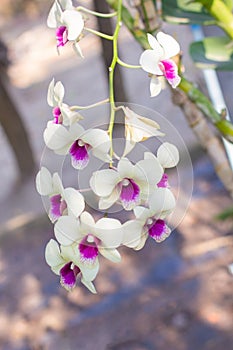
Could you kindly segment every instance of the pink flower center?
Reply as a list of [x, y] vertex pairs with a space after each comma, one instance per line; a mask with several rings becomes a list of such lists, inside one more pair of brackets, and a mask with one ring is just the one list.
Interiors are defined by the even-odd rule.
[[180, 78], [178, 74], [178, 70], [177, 66], [173, 60], [163, 60], [159, 62], [159, 67], [163, 73], [165, 78], [166, 78], [170, 85], [174, 88], [180, 83]]
[[80, 271], [79, 267], [75, 265], [71, 262], [69, 262], [62, 267], [60, 271], [61, 285], [65, 287], [67, 289], [71, 289], [75, 286], [76, 282], [77, 276], [80, 272]]
[[138, 203], [139, 202], [140, 190], [139, 186], [131, 179], [125, 178], [120, 182], [119, 186], [121, 186], [120, 198], [124, 207], [126, 210], [130, 210], [134, 208]]
[[88, 262], [94, 262], [95, 260], [98, 256], [98, 247], [99, 241], [96, 237], [91, 234], [86, 235], [84, 238], [81, 242], [78, 247], [81, 257], [82, 260]]
[[63, 122], [62, 118], [61, 111], [59, 107], [54, 107], [53, 110], [54, 124], [62, 124], [62, 120]]
[[168, 183], [168, 175], [165, 173], [164, 173], [161, 179], [157, 185], [158, 187], [163, 188], [168, 188], [169, 184]]
[[50, 216], [52, 221], [54, 221], [58, 219], [59, 217], [63, 215], [67, 207], [67, 205], [66, 203], [62, 198], [60, 194], [58, 194], [51, 197], [50, 198]]
[[89, 159], [88, 150], [89, 150], [91, 146], [89, 144], [85, 144], [81, 139], [79, 139], [75, 141], [70, 148], [69, 152], [71, 156], [72, 160], [72, 164], [75, 168], [80, 169], [82, 169], [88, 165]]
[[57, 47], [64, 46], [68, 41], [68, 34], [67, 27], [65, 26], [61, 26], [57, 28], [56, 31]]
[[156, 220], [157, 219], [148, 219], [148, 224], [147, 222], [148, 230], [148, 234], [157, 242], [161, 242], [165, 240], [170, 234], [171, 231], [166, 224], [164, 220], [160, 219]]

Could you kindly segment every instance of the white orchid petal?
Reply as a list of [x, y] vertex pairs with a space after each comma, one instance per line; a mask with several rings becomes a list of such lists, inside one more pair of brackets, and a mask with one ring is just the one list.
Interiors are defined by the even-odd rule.
[[110, 218], [100, 218], [102, 219], [98, 220], [95, 226], [95, 230], [97, 237], [101, 240], [101, 244], [103, 247], [110, 248], [114, 248], [118, 247], [121, 243], [122, 242], [123, 234], [122, 226], [119, 220]]
[[110, 208], [119, 198], [120, 194], [120, 190], [117, 186], [108, 197], [101, 197], [99, 201], [99, 208], [100, 210], [104, 210]]
[[148, 237], [148, 233], [146, 232], [142, 232], [141, 238], [139, 243], [137, 247], [134, 248], [134, 250], [138, 250], [137, 251], [142, 249], [144, 246], [146, 242]]
[[63, 187], [61, 179], [58, 174], [59, 173], [54, 173], [52, 179], [53, 183], [53, 187], [54, 193], [57, 193], [62, 195], [63, 193], [64, 188]]
[[134, 174], [134, 165], [130, 162], [128, 158], [121, 158], [118, 164], [117, 169], [122, 179], [127, 178], [133, 178]]
[[78, 42], [74, 42], [73, 44], [73, 48], [75, 52], [78, 56], [79, 57], [84, 58], [84, 56], [80, 47], [80, 46]]
[[159, 67], [159, 64], [161, 57], [160, 53], [155, 51], [156, 50], [146, 50], [141, 54], [140, 59], [140, 65], [141, 65], [143, 70], [149, 73], [157, 75], [163, 75], [163, 73]]
[[79, 240], [81, 236], [79, 231], [80, 231], [78, 222], [75, 218], [68, 216], [64, 216], [60, 217], [55, 225], [54, 230], [55, 236], [59, 243], [65, 246], [66, 246], [70, 245]]
[[121, 256], [117, 249], [111, 249], [99, 248], [99, 250], [100, 254], [106, 258], [107, 259], [113, 262], [114, 263], [119, 263], [121, 260]]
[[81, 282], [88, 290], [94, 294], [97, 294], [97, 292], [94, 285], [91, 281], [88, 281], [83, 278], [82, 277]]
[[76, 111], [72, 111], [68, 105], [63, 103], [62, 103], [60, 107], [61, 112], [63, 119], [63, 123], [65, 126], [69, 126], [83, 119], [83, 118], [80, 113]]
[[67, 205], [68, 211], [68, 215], [74, 215], [76, 218], [80, 216], [80, 215], [83, 211], [85, 207], [85, 202], [83, 197], [82, 194], [73, 188], [66, 188], [63, 193], [64, 199]]
[[90, 186], [94, 193], [98, 195], [98, 196], [105, 197], [109, 196], [112, 192], [116, 185], [121, 179], [119, 176], [118, 172], [113, 169], [105, 169], [98, 171], [94, 172], [90, 180]]
[[146, 182], [147, 180], [148, 185], [156, 186], [156, 185], [160, 180], [162, 176], [163, 172], [163, 169], [157, 159], [149, 160], [151, 159], [145, 159], [140, 161], [135, 165], [138, 167], [142, 170], [146, 177]]
[[130, 220], [123, 224], [123, 228], [124, 232], [122, 244], [128, 247], [133, 248], [137, 247], [140, 242], [141, 238], [142, 229], [143, 225], [140, 221], [136, 220]]
[[162, 57], [164, 53], [163, 49], [159, 43], [154, 36], [148, 33], [147, 36], [148, 41], [152, 49], [154, 50]]
[[108, 148], [110, 146], [109, 141], [109, 137], [106, 131], [105, 130], [97, 129], [88, 129], [90, 130], [86, 130], [82, 136], [82, 141], [90, 145], [94, 148], [100, 148], [102, 147], [105, 151], [106, 147], [106, 143]]
[[51, 240], [47, 243], [45, 251], [45, 259], [48, 265], [53, 268], [64, 264], [64, 260], [61, 255], [60, 249], [58, 243], [53, 239], [49, 239]]
[[80, 35], [84, 27], [84, 21], [82, 16], [81, 13], [78, 12], [74, 10], [65, 10], [62, 14], [61, 19], [62, 23], [67, 26], [68, 30], [68, 40], [76, 40]]
[[47, 102], [49, 106], [54, 107], [57, 105], [54, 102], [54, 86], [55, 82], [54, 78], [53, 78], [49, 85], [47, 95]]
[[55, 84], [54, 89], [54, 98], [56, 102], [57, 100], [57, 103], [61, 103], [63, 100], [65, 94], [65, 90], [63, 84], [59, 81]]
[[60, 23], [60, 19], [62, 14], [62, 10], [58, 2], [58, 1], [55, 0], [55, 1], [50, 10], [49, 13], [47, 20], [47, 24], [49, 28], [54, 28], [58, 27]]
[[150, 216], [150, 210], [147, 208], [142, 206], [138, 206], [134, 208], [134, 214], [137, 220], [141, 221], [144, 225], [146, 221]]
[[46, 167], [42, 167], [40, 171], [38, 173], [36, 177], [36, 188], [39, 194], [45, 196], [53, 194], [54, 191], [53, 186], [52, 176], [48, 169]]
[[151, 97], [155, 97], [156, 96], [161, 92], [162, 86], [160, 79], [156, 76], [152, 76], [150, 83], [150, 91]]
[[163, 168], [169, 168], [174, 167], [178, 164], [179, 160], [179, 152], [176, 146], [170, 143], [166, 142], [162, 144], [161, 145], [157, 152], [158, 161], [159, 161]]
[[63, 148], [70, 144], [72, 140], [69, 133], [66, 129], [66, 128], [59, 124], [49, 123], [48, 124], [48, 125], [44, 132], [44, 140], [47, 147], [53, 150], [58, 150]]
[[73, 7], [72, 0], [59, 0], [62, 7], [62, 8], [67, 10], [68, 9], [73, 9]]
[[180, 46], [178, 42], [171, 36], [162, 32], [159, 32], [156, 37], [160, 45], [163, 47], [164, 51], [164, 55], [163, 59], [171, 58], [172, 57], [176, 55], [180, 52]]
[[82, 229], [86, 230], [85, 229], [85, 227], [88, 231], [89, 228], [94, 228], [95, 224], [95, 220], [94, 219], [90, 213], [86, 211], [85, 211], [81, 214], [80, 218]]
[[152, 194], [149, 200], [149, 208], [151, 212], [151, 216], [155, 216], [159, 218], [163, 218], [166, 216], [175, 208], [176, 202], [175, 198], [172, 192], [167, 188], [156, 188]]

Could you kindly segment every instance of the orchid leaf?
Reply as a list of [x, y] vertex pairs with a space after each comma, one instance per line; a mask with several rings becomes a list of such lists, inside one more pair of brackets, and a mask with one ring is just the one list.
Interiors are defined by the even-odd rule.
[[190, 0], [162, 0], [162, 16], [165, 21], [177, 24], [200, 24], [209, 25], [214, 24], [217, 22], [200, 3], [191, 2]]
[[208, 37], [200, 41], [195, 42], [190, 45], [190, 54], [193, 60], [198, 67], [203, 69], [208, 68], [219, 70], [233, 70], [233, 42], [229, 37], [223, 36], [225, 37]]

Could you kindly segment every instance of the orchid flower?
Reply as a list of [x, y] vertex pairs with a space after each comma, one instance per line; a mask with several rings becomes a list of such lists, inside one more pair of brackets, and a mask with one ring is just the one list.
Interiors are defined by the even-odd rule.
[[[174, 210], [176, 202], [174, 196], [171, 191], [167, 188], [156, 188], [148, 201], [148, 208], [143, 207], [139, 206], [134, 209], [134, 213], [137, 221], [141, 222], [142, 227], [141, 236], [140, 242], [138, 244], [138, 240], [134, 240], [133, 248], [137, 250], [142, 249], [149, 235], [151, 237], [157, 242], [161, 242], [165, 240], [169, 236], [171, 232], [170, 228], [166, 225], [165, 218], [168, 215]], [[130, 239], [126, 236], [125, 241]], [[130, 245], [124, 244], [128, 246]]]
[[178, 74], [178, 69], [175, 63], [171, 58], [175, 56], [180, 52], [180, 48], [179, 44], [172, 36], [159, 32], [155, 38], [151, 34], [147, 34], [148, 39], [151, 49], [145, 51], [141, 54], [140, 59], [140, 64], [143, 70], [151, 74], [152, 76], [150, 87], [151, 96], [156, 96], [160, 93], [161, 89], [161, 82], [158, 78], [158, 76], [164, 76], [170, 85], [174, 88], [178, 86], [181, 80]]
[[153, 120], [143, 117], [139, 115], [127, 107], [122, 106], [122, 108], [125, 114], [125, 128], [126, 148], [125, 146], [124, 156], [130, 152], [137, 142], [139, 142], [144, 141], [151, 137], [165, 136], [164, 135], [163, 133], [159, 131], [160, 127], [158, 123], [157, 123]]
[[74, 48], [76, 52], [79, 56], [83, 57], [81, 50], [78, 44], [78, 41], [84, 27], [84, 21], [81, 13], [76, 10], [72, 5], [72, 1], [68, 0], [55, 0], [54, 4], [50, 10], [47, 20], [47, 24], [49, 28], [56, 28], [57, 48], [63, 47], [68, 41], [74, 42]]
[[118, 164], [117, 169], [105, 169], [94, 172], [90, 180], [90, 185], [95, 194], [96, 194], [100, 197], [99, 204], [100, 209], [106, 209], [113, 205], [116, 201], [120, 201], [125, 210], [131, 210], [142, 202], [147, 200], [152, 190], [162, 177], [163, 169], [156, 158], [152, 160], [148, 159], [142, 160], [134, 165], [126, 158], [122, 158]]
[[[144, 155], [144, 159], [157, 159], [165, 171], [166, 168], [171, 168], [177, 166], [177, 165], [179, 161], [179, 152], [176, 146], [170, 143], [166, 142], [165, 142], [159, 146], [157, 153], [157, 158], [153, 153], [149, 152], [145, 152]], [[157, 184], [157, 187], [165, 187], [165, 188], [169, 187], [168, 182], [168, 175], [164, 172], [160, 180]]]
[[119, 262], [121, 258], [119, 253], [116, 248], [119, 247], [122, 241], [123, 233], [122, 226], [119, 220], [108, 218], [102, 218], [95, 222], [91, 214], [87, 212], [83, 212], [78, 221], [73, 217], [61, 217], [55, 225], [55, 235], [57, 240], [61, 245], [66, 246], [72, 245], [79, 255], [80, 259], [80, 268], [86, 269], [85, 267], [96, 263], [98, 259], [99, 253], [113, 262]]
[[55, 84], [54, 78], [50, 83], [49, 86], [47, 96], [47, 101], [49, 106], [53, 107], [53, 116], [54, 118], [53, 123], [56, 124], [62, 124], [68, 126], [72, 125], [74, 123], [79, 121], [84, 118], [77, 112], [76, 111], [72, 111], [68, 105], [64, 103], [63, 102], [65, 91], [63, 84], [59, 81]]
[[77, 169], [82, 169], [86, 167], [89, 161], [89, 156], [90, 150], [94, 156], [106, 162], [110, 162], [111, 158], [108, 153], [110, 148], [110, 140], [108, 135], [106, 131], [99, 129], [91, 129], [85, 130], [81, 125], [77, 124], [72, 124], [68, 130], [62, 125], [49, 122], [44, 132], [44, 140], [47, 147], [53, 150], [57, 154], [63, 155], [70, 154], [71, 158], [72, 166]]
[[85, 205], [84, 199], [82, 195], [79, 191], [69, 187], [64, 189], [60, 177], [56, 172], [52, 175], [46, 167], [42, 167], [38, 173], [36, 177], [36, 187], [38, 192], [43, 196], [48, 196], [50, 199], [50, 205], [49, 216], [52, 222], [55, 222], [60, 216], [65, 215], [72, 215], [77, 218], [83, 212]]
[[99, 268], [98, 262], [84, 267], [82, 263], [81, 265], [79, 252], [72, 246], [60, 246], [55, 240], [51, 239], [48, 243], [46, 247], [45, 254], [45, 258], [47, 263], [55, 274], [60, 275], [60, 281], [62, 286], [69, 291], [75, 287], [77, 280], [78, 276], [81, 275], [81, 281], [92, 293], [96, 293], [95, 287], [92, 282], [95, 278], [98, 272]]

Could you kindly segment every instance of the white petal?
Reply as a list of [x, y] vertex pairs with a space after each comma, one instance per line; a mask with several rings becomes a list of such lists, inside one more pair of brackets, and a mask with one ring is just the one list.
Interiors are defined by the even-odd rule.
[[133, 248], [137, 247], [140, 242], [143, 224], [137, 220], [130, 220], [123, 224], [124, 235], [123, 236], [123, 240], [122, 244], [128, 247]]
[[64, 190], [61, 179], [60, 178], [58, 174], [59, 173], [54, 173], [52, 179], [53, 183], [53, 187], [54, 193], [55, 193], [63, 195], [63, 190]]
[[126, 128], [128, 129], [124, 129], [126, 130], [125, 139], [125, 147], [122, 157], [126, 157], [126, 155], [127, 155], [132, 151], [136, 144], [136, 142], [130, 139], [130, 137], [128, 131], [130, 129]]
[[[87, 282], [92, 281], [94, 280], [99, 270], [99, 262], [97, 258], [95, 261], [90, 264], [88, 263], [83, 263], [83, 261], [77, 261], [78, 264], [77, 265], [80, 269], [84, 280]], [[75, 264], [75, 261], [74, 262]]]
[[130, 162], [128, 158], [121, 158], [118, 164], [117, 169], [122, 179], [127, 178], [133, 178], [135, 170], [134, 169], [134, 165]]
[[59, 81], [55, 84], [54, 89], [54, 100], [58, 102], [56, 103], [61, 103], [63, 100], [65, 94], [65, 90], [63, 84]]
[[47, 168], [46, 167], [42, 167], [40, 171], [38, 173], [36, 177], [36, 188], [39, 194], [45, 196], [53, 194], [53, 183], [51, 174]]
[[148, 184], [154, 186], [159, 182], [161, 178], [163, 173], [163, 169], [157, 159], [149, 160], [151, 159], [145, 159], [140, 161], [135, 165], [138, 167], [143, 171], [146, 177], [146, 180]]
[[64, 264], [64, 260], [61, 255], [59, 246], [57, 242], [53, 239], [49, 239], [51, 240], [47, 243], [45, 251], [45, 259], [48, 265], [53, 268]]
[[61, 113], [63, 117], [63, 124], [67, 126], [69, 126], [83, 119], [83, 118], [80, 113], [76, 111], [72, 111], [67, 104], [62, 103], [62, 105], [60, 107]]
[[68, 215], [74, 215], [76, 218], [80, 216], [80, 215], [83, 211], [85, 207], [85, 203], [82, 194], [73, 188], [66, 188], [63, 193], [64, 199], [67, 205], [68, 211]]
[[152, 76], [150, 83], [150, 91], [151, 97], [154, 97], [158, 95], [161, 91], [162, 87], [160, 79], [156, 76]]
[[61, 18], [62, 10], [58, 2], [55, 0], [55, 1], [50, 10], [49, 13], [47, 20], [47, 24], [49, 28], [55, 28], [59, 26], [60, 18]]
[[57, 105], [55, 104], [54, 103], [54, 85], [55, 81], [54, 78], [53, 78], [49, 85], [47, 95], [47, 102], [49, 106], [54, 107]]
[[82, 138], [82, 136], [85, 131], [85, 130], [80, 124], [76, 123], [70, 126], [69, 131], [70, 136], [73, 141], [78, 139], [81, 138]]
[[163, 75], [163, 73], [159, 67], [158, 65], [161, 57], [159, 53], [154, 50], [146, 50], [141, 54], [140, 59], [140, 65], [141, 65], [143, 70], [149, 73], [157, 75]]
[[59, 243], [65, 246], [66, 246], [70, 245], [79, 240], [81, 236], [79, 232], [79, 230], [80, 230], [78, 221], [75, 218], [67, 216], [63, 216], [61, 217], [60, 217], [55, 225], [54, 230], [55, 236]]
[[116, 185], [121, 179], [117, 171], [116, 171], [112, 169], [105, 169], [98, 171], [94, 172], [90, 180], [90, 186], [94, 193], [98, 195], [98, 196], [105, 197], [109, 196], [112, 192]]
[[83, 278], [82, 277], [81, 281], [84, 286], [91, 292], [94, 294], [97, 294], [97, 292], [94, 285], [91, 281], [87, 281]]
[[180, 46], [178, 42], [171, 36], [162, 32], [159, 32], [156, 37], [160, 45], [163, 47], [164, 51], [164, 55], [163, 59], [171, 58], [172, 57], [176, 55], [180, 52]]
[[109, 208], [119, 199], [120, 193], [120, 189], [116, 187], [115, 187], [111, 194], [107, 197], [101, 197], [99, 201], [99, 208], [100, 210], [104, 210]]
[[146, 242], [148, 237], [148, 233], [146, 232], [142, 232], [141, 238], [139, 243], [137, 247], [133, 248], [138, 251], [139, 250], [141, 250], [144, 246]]
[[119, 263], [121, 260], [121, 256], [119, 252], [118, 253], [117, 249], [100, 248], [99, 249], [100, 254], [106, 258], [107, 259], [115, 263]]
[[164, 53], [163, 49], [159, 43], [154, 36], [148, 33], [147, 36], [148, 41], [152, 49], [154, 50], [162, 57]]
[[80, 219], [82, 227], [85, 226], [88, 228], [90, 228], [88, 227], [94, 228], [95, 224], [95, 221], [92, 215], [86, 211], [85, 211], [81, 214]]
[[175, 208], [176, 202], [175, 198], [172, 192], [167, 188], [158, 188], [156, 189], [155, 189], [149, 200], [149, 208], [151, 212], [151, 216], [155, 216], [159, 218], [163, 218], [166, 216]]
[[62, 7], [62, 8], [67, 10], [68, 9], [73, 9], [73, 7], [72, 0], [59, 0]]
[[79, 42], [74, 42], [73, 44], [73, 48], [75, 52], [78, 56], [79, 57], [84, 58], [84, 56], [81, 49], [79, 44], [77, 43]]
[[157, 152], [158, 161], [159, 161], [163, 168], [169, 168], [174, 167], [178, 164], [179, 160], [179, 152], [176, 146], [170, 143], [166, 142], [159, 147], [159, 148]]
[[[94, 148], [101, 148], [104, 150], [107, 152], [108, 152], [110, 145], [110, 140], [108, 135], [106, 131], [105, 130], [97, 129], [90, 129], [85, 131], [81, 138], [83, 141], [84, 142], [90, 145]], [[106, 147], [108, 150], [106, 151]]]
[[118, 247], [121, 243], [122, 242], [123, 234], [122, 226], [119, 220], [114, 219], [110, 218], [102, 218], [96, 222], [95, 228], [96, 236], [101, 240], [101, 244], [103, 247], [110, 248], [114, 248]]
[[66, 129], [66, 128], [59, 124], [49, 123], [48, 124], [48, 125], [44, 132], [44, 140], [47, 147], [53, 150], [58, 150], [63, 148], [72, 143], [72, 139], [69, 133]]
[[68, 29], [68, 40], [76, 40], [80, 35], [82, 31], [84, 26], [84, 22], [81, 14], [78, 12], [74, 10], [65, 10], [62, 14], [61, 19], [64, 25], [66, 25]]

